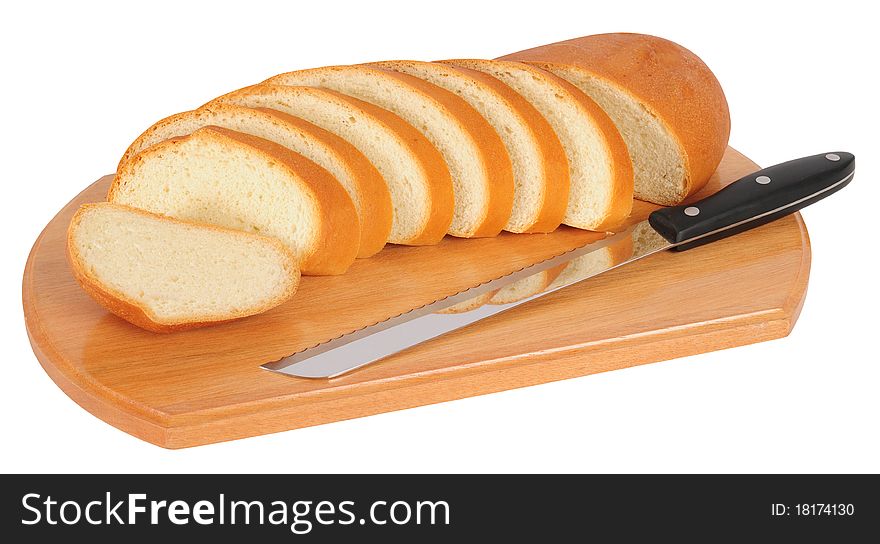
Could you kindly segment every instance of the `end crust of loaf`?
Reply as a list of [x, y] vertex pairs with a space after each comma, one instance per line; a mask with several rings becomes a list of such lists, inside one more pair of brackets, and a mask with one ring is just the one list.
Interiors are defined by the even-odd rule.
[[118, 172], [135, 155], [150, 146], [170, 138], [188, 135], [199, 128], [212, 125], [262, 138], [274, 142], [302, 155], [329, 171], [345, 188], [357, 208], [361, 229], [359, 258], [369, 257], [383, 248], [391, 229], [392, 211], [390, 194], [383, 178], [372, 164], [360, 152], [344, 139], [305, 120], [279, 111], [263, 108], [251, 108], [230, 104], [219, 104], [176, 114], [161, 120], [150, 127], [131, 144], [119, 163]]
[[280, 74], [269, 79], [265, 83], [324, 87], [356, 97], [397, 114], [424, 134], [441, 152], [449, 169], [454, 187], [455, 208], [448, 234], [460, 237], [489, 237], [497, 235], [507, 222], [513, 205], [514, 181], [509, 157], [503, 143], [497, 133], [483, 117], [460, 97], [442, 88], [412, 76], [369, 65], [324, 67]]
[[[611, 114], [627, 141], [636, 171], [636, 194], [638, 198], [665, 205], [675, 205], [704, 186], [719, 164], [727, 145], [730, 129], [729, 108], [719, 82], [701, 59], [680, 45], [658, 37], [639, 34], [616, 33], [588, 36], [555, 43], [507, 55], [501, 59], [529, 62], [562, 76], [582, 88]], [[641, 134], [646, 127], [657, 133], [647, 138]], [[629, 118], [639, 116], [642, 124]], [[653, 129], [654, 118], [659, 125]]]
[[[347, 140], [369, 159], [382, 175], [389, 189], [393, 207], [392, 228], [387, 242], [405, 245], [432, 245], [438, 243], [446, 233], [452, 220], [454, 207], [452, 181], [442, 155], [419, 131], [393, 113], [369, 103], [328, 89], [270, 84], [260, 84], [234, 91], [213, 100], [203, 107], [219, 104], [238, 104], [243, 106], [269, 108], [301, 117]], [[413, 195], [421, 195], [417, 201], [424, 206], [419, 210], [414, 206]]]
[[[102, 202], [82, 205], [72, 219], [67, 232], [67, 259], [74, 277], [83, 290], [99, 304], [113, 314], [145, 330], [157, 333], [167, 333], [225, 323], [267, 311], [289, 300], [296, 291], [300, 276], [295, 257], [291, 251], [278, 240], [249, 233], [173, 219], [168, 217], [125, 206]], [[289, 274], [288, 280], [284, 288], [277, 296], [267, 300], [261, 304], [233, 314], [219, 314], [202, 317], [195, 321], [191, 320], [163, 321], [156, 316], [142, 303], [108, 286], [94, 275], [88, 268], [79, 254], [74, 241], [75, 232], [86, 214], [104, 208], [122, 210], [130, 214], [185, 228], [194, 229], [198, 231], [251, 240], [270, 247], [277, 251], [279, 256]]]
[[[309, 226], [309, 241], [298, 247], [292, 239], [286, 241], [280, 232], [259, 229], [261, 233], [282, 239], [298, 256], [302, 273], [306, 275], [335, 275], [344, 273], [358, 255], [360, 234], [357, 213], [351, 199], [336, 179], [320, 166], [300, 155], [270, 141], [214, 126], [210, 126], [196, 130], [188, 136], [166, 140], [148, 148], [128, 161], [114, 179], [108, 194], [108, 201], [145, 208], [156, 213], [166, 213], [164, 201], [156, 199], [143, 203], [134, 202], [126, 190], [127, 186], [137, 180], [142, 166], [156, 157], [161, 158], [168, 154], [178, 156], [187, 142], [194, 142], [196, 146], [211, 145], [216, 149], [224, 149], [243, 153], [251, 161], [244, 167], [253, 168], [265, 165], [269, 168], [279, 167], [288, 181], [296, 184], [298, 194], [305, 198], [304, 206], [312, 211], [314, 224]], [[181, 214], [167, 213], [180, 219], [209, 223], [206, 213], [220, 214], [219, 226], [255, 231], [248, 227], [249, 220], [203, 204], [182, 209]], [[229, 198], [238, 204], [256, 206], [249, 195], [236, 195], [222, 190], [217, 184], [203, 196], [217, 199]], [[182, 195], [183, 200], [199, 204], [191, 195]], [[161, 183], [146, 179], [143, 183]], [[296, 225], [283, 225], [295, 230]]]

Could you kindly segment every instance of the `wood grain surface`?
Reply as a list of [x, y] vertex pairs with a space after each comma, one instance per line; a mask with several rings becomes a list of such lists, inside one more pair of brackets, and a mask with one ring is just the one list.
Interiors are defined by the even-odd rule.
[[[469, 240], [448, 237], [434, 247], [388, 246], [376, 256], [358, 261], [343, 277], [305, 277], [293, 300], [267, 313], [225, 325], [165, 335], [143, 331], [104, 311], [76, 285], [64, 256], [67, 224], [80, 203], [102, 201], [112, 176], [106, 176], [93, 183], [55, 216], [34, 244], [23, 275], [23, 306], [28, 333], [37, 359], [60, 388], [87, 411], [130, 434], [163, 447], [179, 448], [276, 432], [590, 374], [781, 337], [790, 332], [805, 297], [810, 261], [809, 239], [799, 214], [740, 235], [683, 253], [664, 252], [549, 295], [478, 324], [405, 351], [382, 362], [333, 380], [296, 379], [262, 370], [258, 366], [347, 331], [361, 327], [587, 243], [602, 235], [564, 227], [550, 234], [504, 234], [496, 238]], [[729, 148], [720, 167], [698, 199], [758, 167]], [[656, 207], [637, 201], [631, 221], [641, 220]]]

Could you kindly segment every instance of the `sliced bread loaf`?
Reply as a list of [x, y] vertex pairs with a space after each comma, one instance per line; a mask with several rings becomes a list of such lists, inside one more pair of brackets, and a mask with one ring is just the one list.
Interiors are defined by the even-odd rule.
[[583, 37], [547, 45], [507, 55], [503, 59], [530, 62], [563, 77], [591, 96], [612, 118], [626, 141], [635, 169], [635, 193], [638, 198], [665, 205], [675, 205], [704, 186], [718, 165], [727, 146], [730, 128], [728, 105], [720, 85], [708, 67], [692, 52], [668, 40], [648, 35], [617, 33]]
[[210, 126], [195, 131], [190, 135], [164, 141], [147, 148], [127, 162], [115, 176], [108, 195], [109, 201], [147, 210], [176, 218], [258, 233], [278, 238], [294, 251], [303, 274], [328, 275], [344, 273], [357, 256], [360, 236], [357, 214], [351, 199], [336, 179], [324, 169], [299, 154], [270, 141], [222, 128]]
[[299, 279], [299, 273], [294, 255], [279, 240], [248, 233], [179, 221], [140, 210], [108, 203], [85, 204], [74, 215], [68, 231], [67, 254], [74, 276], [88, 294], [109, 311], [138, 326], [154, 332], [168, 332], [228, 321], [263, 312], [284, 302], [295, 292]]
[[430, 82], [460, 96], [489, 122], [501, 138], [511, 159], [515, 186], [512, 212], [504, 229], [511, 232], [549, 232], [557, 228], [564, 218], [569, 188], [569, 174], [565, 152], [557, 136], [545, 118], [524, 98], [498, 79], [478, 71], [446, 64], [415, 61], [387, 61], [372, 64], [379, 67], [408, 74]]
[[499, 79], [527, 99], [549, 122], [564, 147], [568, 160], [570, 187], [564, 223], [579, 228], [600, 231], [611, 230], [620, 224], [631, 212], [633, 189], [633, 170], [624, 141], [608, 115], [591, 99], [568, 82], [550, 73], [522, 63], [472, 59], [458, 59], [443, 62], [480, 71]]
[[236, 104], [253, 108], [269, 108], [302, 118], [346, 140], [366, 156], [382, 175], [389, 191], [392, 204], [392, 225], [387, 239], [390, 243], [410, 245], [430, 245], [439, 242], [446, 233], [452, 219], [453, 209], [452, 181], [441, 154], [422, 134], [395, 114], [366, 102], [326, 89], [277, 85], [255, 85], [224, 95], [209, 102], [205, 107], [212, 107], [222, 104]]
[[358, 211], [361, 230], [359, 257], [368, 257], [381, 250], [388, 238], [393, 220], [390, 194], [382, 176], [363, 154], [342, 138], [300, 118], [271, 109], [256, 109], [228, 104], [218, 104], [173, 115], [156, 123], [131, 144], [120, 162], [120, 168], [133, 156], [149, 146], [172, 137], [188, 135], [199, 128], [210, 125], [222, 127], [269, 140], [301, 154], [333, 174], [346, 190]]
[[486, 120], [464, 100], [453, 93], [413, 76], [364, 65], [320, 68], [286, 73], [271, 77], [266, 83], [325, 87], [350, 95], [388, 110], [398, 115], [424, 134], [434, 144], [444, 157], [452, 178], [455, 203], [453, 218], [448, 233], [455, 236], [466, 237], [496, 236], [509, 220], [513, 202], [514, 184], [511, 163], [505, 147], [498, 134]]

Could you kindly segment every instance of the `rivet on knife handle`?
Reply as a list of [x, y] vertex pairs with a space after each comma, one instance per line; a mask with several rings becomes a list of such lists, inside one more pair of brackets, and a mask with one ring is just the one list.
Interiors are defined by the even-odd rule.
[[844, 152], [833, 152], [804, 157], [766, 168], [748, 175], [730, 184], [716, 193], [697, 202], [657, 210], [650, 215], [649, 222], [654, 229], [675, 246], [673, 250], [682, 251], [762, 225], [794, 212], [831, 194], [844, 187], [853, 177], [855, 165], [854, 155]]

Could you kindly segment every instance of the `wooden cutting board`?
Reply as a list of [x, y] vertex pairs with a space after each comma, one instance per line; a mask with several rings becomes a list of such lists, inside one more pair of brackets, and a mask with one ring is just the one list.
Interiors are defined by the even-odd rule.
[[[447, 237], [438, 247], [388, 247], [372, 259], [360, 260], [342, 277], [305, 277], [295, 298], [268, 313], [230, 324], [167, 335], [150, 334], [114, 317], [92, 301], [73, 281], [65, 256], [65, 234], [70, 217], [81, 203], [103, 200], [112, 176], [106, 176], [92, 184], [57, 214], [35, 242], [23, 275], [23, 303], [27, 329], [36, 358], [60, 388], [87, 411], [130, 434], [163, 447], [178, 448], [276, 432], [606, 371], [782, 337], [792, 329], [806, 293], [811, 250], [804, 223], [798, 214], [740, 235], [683, 253], [664, 252], [529, 303], [507, 313], [401, 353], [375, 365], [332, 380], [311, 380], [284, 376], [259, 369], [259, 365], [349, 330], [358, 328], [599, 238], [597, 234], [564, 227], [551, 234], [525, 235], [504, 234], [494, 239], [466, 240]], [[758, 168], [755, 164], [730, 148], [702, 196]], [[640, 221], [655, 207], [637, 201], [631, 220]]]

